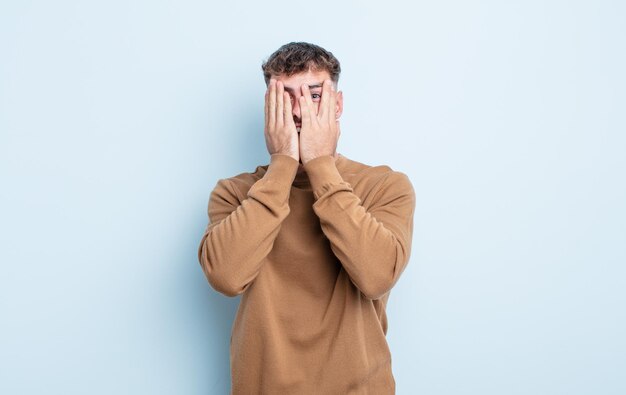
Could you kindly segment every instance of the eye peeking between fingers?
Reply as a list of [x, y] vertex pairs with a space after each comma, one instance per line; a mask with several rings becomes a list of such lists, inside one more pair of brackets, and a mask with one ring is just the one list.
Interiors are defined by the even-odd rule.
[[[313, 101], [315, 102], [320, 100], [321, 98], [321, 94], [319, 93], [312, 93], [311, 96]], [[290, 100], [293, 106], [294, 101], [295, 103], [295, 98], [293, 95], [289, 95]]]

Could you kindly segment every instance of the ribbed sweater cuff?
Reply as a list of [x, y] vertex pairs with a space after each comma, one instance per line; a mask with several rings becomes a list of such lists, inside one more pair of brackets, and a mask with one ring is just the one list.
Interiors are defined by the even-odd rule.
[[289, 155], [276, 153], [271, 155], [270, 163], [264, 177], [274, 183], [281, 184], [291, 185], [295, 178], [299, 166], [299, 162]]
[[325, 155], [313, 159], [304, 164], [304, 168], [308, 175], [315, 198], [318, 199], [331, 185], [344, 184], [347, 186], [339, 172], [336, 166], [336, 159], [331, 155]]

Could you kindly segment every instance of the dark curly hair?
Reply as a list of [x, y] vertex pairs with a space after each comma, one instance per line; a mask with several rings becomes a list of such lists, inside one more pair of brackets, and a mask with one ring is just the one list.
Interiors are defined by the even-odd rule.
[[317, 45], [304, 42], [291, 42], [282, 46], [277, 50], [262, 64], [262, 68], [266, 85], [269, 84], [270, 78], [274, 75], [284, 75], [289, 76], [310, 70], [315, 71], [327, 71], [335, 85], [337, 85], [341, 69], [339, 62], [332, 53]]

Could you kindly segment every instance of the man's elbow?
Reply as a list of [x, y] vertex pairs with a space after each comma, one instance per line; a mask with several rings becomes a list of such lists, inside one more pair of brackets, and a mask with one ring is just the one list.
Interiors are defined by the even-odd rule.
[[373, 280], [367, 281], [363, 283], [358, 287], [360, 291], [367, 299], [376, 300], [381, 298], [390, 291], [393, 286], [393, 281], [382, 279], [377, 280]]
[[361, 279], [358, 287], [365, 297], [369, 299], [376, 300], [381, 298], [388, 293], [389, 293], [398, 280], [400, 276], [406, 267], [410, 255], [406, 253], [406, 249], [399, 245], [398, 244], [395, 256], [390, 260], [378, 266], [386, 269], [377, 273], [371, 273], [365, 278]]
[[207, 246], [203, 243], [198, 255], [200, 265], [204, 273], [206, 278], [213, 289], [222, 294], [229, 297], [234, 297], [244, 292], [246, 287], [245, 285], [243, 286], [234, 278], [234, 274], [227, 270], [224, 269], [230, 265], [221, 265], [221, 269], [213, 263], [207, 251]]
[[228, 297], [234, 297], [244, 293], [245, 287], [240, 286], [231, 281], [227, 278], [213, 275], [209, 275], [208, 280], [209, 284], [218, 292]]

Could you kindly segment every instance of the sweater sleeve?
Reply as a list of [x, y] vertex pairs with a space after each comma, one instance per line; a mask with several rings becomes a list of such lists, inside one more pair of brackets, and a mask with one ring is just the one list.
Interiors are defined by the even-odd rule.
[[235, 296], [244, 292], [255, 278], [261, 269], [263, 260], [271, 250], [282, 223], [289, 213], [289, 194], [299, 163], [293, 158], [284, 154], [273, 154], [265, 175], [251, 186], [247, 194], [247, 198], [240, 202], [229, 179], [220, 179], [211, 194], [208, 205], [209, 222], [201, 240], [198, 250], [198, 259], [209, 284], [217, 291], [227, 296]]
[[378, 185], [373, 202], [366, 211], [359, 197], [353, 193], [351, 185], [343, 180], [335, 165], [335, 159], [328, 154], [309, 161], [304, 165], [310, 180], [315, 200], [313, 208], [320, 219], [321, 228], [329, 240], [331, 248], [345, 269], [355, 286], [369, 299], [379, 299], [391, 290], [408, 264], [411, 249], [415, 203], [415, 193], [409, 178], [402, 172], [390, 171]]

